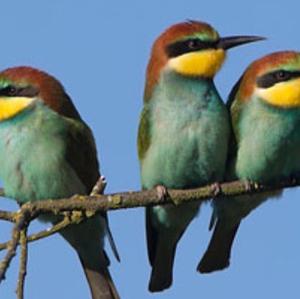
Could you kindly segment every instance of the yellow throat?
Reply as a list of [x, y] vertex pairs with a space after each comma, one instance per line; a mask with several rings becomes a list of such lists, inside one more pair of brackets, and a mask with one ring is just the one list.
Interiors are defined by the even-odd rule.
[[33, 98], [25, 97], [0, 97], [0, 121], [8, 119], [13, 117], [22, 111], [32, 103], [34, 99]]
[[265, 101], [271, 105], [283, 108], [295, 108], [300, 107], [300, 78], [296, 79], [279, 83], [276, 84], [270, 87], [265, 89], [261, 88], [257, 89], [256, 93]]
[[225, 51], [222, 49], [210, 49], [206, 50], [202, 50], [200, 51], [187, 53], [174, 58], [170, 59], [168, 65], [172, 69], [178, 73], [184, 75], [197, 76], [201, 76], [211, 78], [215, 75], [222, 65], [224, 61], [225, 57]]

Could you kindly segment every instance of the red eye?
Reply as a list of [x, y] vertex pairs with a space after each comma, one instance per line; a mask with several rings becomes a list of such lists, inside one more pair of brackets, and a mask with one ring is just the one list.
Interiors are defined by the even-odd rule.
[[7, 91], [8, 95], [12, 95], [11, 96], [16, 94], [16, 88], [12, 86], [8, 86], [10, 87], [7, 87]]
[[279, 71], [274, 74], [275, 75], [275, 79], [277, 79], [279, 81], [288, 80], [290, 77], [289, 73], [285, 71]]
[[200, 41], [195, 39], [196, 40], [192, 40], [188, 41], [188, 45], [189, 49], [194, 50], [199, 48], [201, 43]]

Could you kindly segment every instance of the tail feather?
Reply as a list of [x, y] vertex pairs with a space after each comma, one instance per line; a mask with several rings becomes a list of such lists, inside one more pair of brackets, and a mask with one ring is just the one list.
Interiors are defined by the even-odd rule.
[[219, 219], [216, 224], [211, 240], [208, 247], [199, 264], [198, 265], [197, 270], [201, 273], [208, 273], [224, 269], [228, 267], [230, 263], [231, 250], [234, 240], [236, 234], [240, 224], [240, 221], [234, 225], [229, 227], [223, 221]]
[[92, 296], [92, 299], [119, 299], [119, 296], [113, 282], [108, 269], [109, 264], [109, 260], [103, 248], [103, 238], [106, 225], [105, 221], [106, 215], [98, 217], [98, 215], [78, 224], [70, 226], [61, 231], [60, 233], [76, 251], [79, 257], [89, 285]]
[[90, 266], [89, 262], [85, 262], [84, 258], [80, 257], [80, 260], [86, 277], [91, 291], [92, 299], [120, 299], [117, 291], [110, 274], [108, 268], [108, 264], [103, 258], [101, 264]]
[[111, 231], [109, 226], [108, 219], [107, 217], [106, 220], [106, 229], [108, 240], [109, 242], [113, 253], [118, 262], [120, 262], [120, 255], [119, 255], [117, 247], [115, 242]]
[[179, 240], [184, 230], [183, 228], [181, 232], [176, 232], [174, 235], [174, 231], [166, 229], [162, 229], [158, 230], [152, 223], [151, 218], [151, 209], [146, 207], [146, 224], [147, 240], [148, 256], [150, 264], [152, 267], [148, 288], [150, 292], [159, 292], [170, 287], [172, 285], [173, 275], [173, 267], [177, 243]]
[[176, 242], [171, 244], [166, 245], [166, 243], [161, 241], [158, 244], [157, 252], [156, 253], [154, 262], [152, 266], [152, 270], [148, 288], [152, 292], [159, 292], [170, 287], [172, 285], [173, 275], [173, 267], [175, 255], [177, 240]]
[[158, 292], [168, 288], [171, 286], [173, 278], [173, 267], [176, 249], [178, 243], [186, 229], [199, 210], [199, 203], [193, 204], [188, 204], [184, 207], [176, 207], [168, 206], [168, 209], [164, 208], [166, 214], [167, 222], [171, 222], [170, 226], [166, 225], [162, 220], [160, 224], [153, 225], [154, 221], [160, 222], [159, 217], [153, 213], [153, 209], [149, 208], [146, 209], [146, 221], [147, 239], [148, 255], [152, 270], [149, 285], [149, 291], [154, 292]]
[[146, 233], [147, 245], [148, 259], [151, 266], [153, 266], [155, 259], [156, 250], [157, 244], [158, 233], [159, 233], [152, 224], [151, 217], [151, 208], [147, 207], [145, 211], [146, 211], [145, 215], [146, 225]]

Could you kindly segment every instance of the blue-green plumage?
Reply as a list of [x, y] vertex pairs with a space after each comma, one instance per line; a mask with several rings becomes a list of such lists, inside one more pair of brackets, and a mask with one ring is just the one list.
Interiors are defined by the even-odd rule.
[[[209, 79], [193, 78], [185, 77], [170, 71], [162, 73], [159, 84], [154, 88], [151, 100], [145, 103], [146, 115], [148, 119], [148, 125], [147, 132], [150, 142], [141, 160], [141, 178], [143, 188], [152, 188], [157, 185], [163, 185], [169, 188], [186, 189], [199, 186], [218, 181], [222, 181], [225, 167], [229, 134], [228, 113], [215, 88], [213, 81]], [[160, 206], [147, 209], [147, 224], [148, 244], [150, 261], [153, 267], [152, 276], [152, 282], [160, 279], [165, 286], [171, 283], [173, 261], [176, 245], [187, 226], [197, 213], [200, 205], [199, 203], [177, 206]]]
[[[246, 43], [260, 40], [263, 38], [250, 36], [240, 36], [220, 38], [218, 32], [209, 24], [197, 21], [189, 21], [170, 26], [154, 41], [147, 69], [144, 96], [144, 108], [141, 115], [138, 138], [138, 151], [141, 167], [142, 188], [149, 188], [158, 187], [159, 194], [165, 191], [162, 187], [187, 189], [223, 180], [224, 169], [227, 156], [228, 139], [230, 134], [228, 113], [213, 83], [213, 78], [223, 64], [227, 49]], [[146, 220], [148, 253], [152, 271], [149, 286], [149, 290], [153, 292], [160, 291], [169, 287], [172, 282], [172, 268], [177, 243], [187, 226], [197, 213], [199, 208], [199, 203], [194, 203], [177, 207], [171, 205], [151, 208], [146, 209]]]
[[[299, 147], [300, 149], [300, 134], [299, 130], [300, 120], [300, 109], [284, 109], [273, 107], [265, 103], [259, 98], [253, 98], [243, 109], [240, 120], [236, 126], [239, 147], [235, 164], [235, 170], [236, 176], [242, 179], [249, 179], [255, 181], [266, 182], [282, 176], [288, 176], [299, 168], [300, 164]], [[250, 134], [251, 130], [254, 133]]]
[[[144, 188], [151, 188], [159, 183], [163, 183], [171, 188], [192, 187], [207, 183], [213, 179], [218, 180], [222, 178], [224, 163], [224, 157], [227, 151], [228, 123], [228, 118], [226, 109], [216, 90], [212, 80], [195, 78], [187, 78], [177, 74], [170, 72], [162, 75], [160, 82], [154, 90], [151, 100], [144, 105], [149, 112], [149, 121], [150, 125], [149, 132], [151, 143], [142, 161], [142, 184]], [[216, 144], [221, 144], [224, 148], [215, 148]]]
[[[27, 67], [11, 68], [0, 73], [0, 101], [1, 105], [0, 118], [0, 177], [2, 181], [6, 196], [14, 199], [21, 204], [31, 201], [51, 199], [67, 198], [75, 194], [89, 194], [100, 176], [99, 167], [94, 139], [91, 131], [81, 118], [60, 83], [46, 73]], [[104, 234], [109, 231], [106, 214], [102, 213], [78, 224], [70, 226], [60, 232], [63, 237], [71, 244], [78, 254], [90, 287], [93, 299], [115, 299], [119, 297], [108, 271], [109, 261], [104, 250]], [[55, 215], [48, 214], [40, 217], [41, 220], [55, 223], [62, 218]], [[20, 110], [18, 105], [24, 105], [21, 103], [30, 103]]]
[[[68, 161], [70, 152], [69, 142], [76, 147], [76, 135], [82, 137], [93, 145], [93, 140], [90, 131], [83, 122], [58, 115], [39, 100], [30, 108], [14, 118], [0, 123], [0, 176], [3, 182], [6, 196], [15, 199], [20, 203], [45, 199], [67, 198], [75, 194], [86, 194], [91, 191], [92, 186], [84, 185], [74, 166]], [[69, 228], [61, 233], [75, 248], [82, 259], [89, 260], [94, 268], [103, 250], [103, 240], [105, 233], [105, 221], [98, 216], [86, 222]], [[40, 218], [55, 222], [60, 219], [54, 215]], [[81, 139], [76, 150], [80, 150], [80, 146], [90, 146]], [[90, 178], [96, 182], [98, 177]], [[90, 171], [92, 176], [94, 171]]]
[[[300, 170], [300, 158], [299, 154], [300, 144], [300, 109], [288, 109], [284, 110], [279, 108], [273, 107], [265, 103], [259, 97], [255, 97], [242, 108], [239, 122], [234, 125], [237, 136], [238, 150], [236, 156], [230, 162], [230, 167], [231, 171], [226, 175], [228, 182], [237, 179], [265, 183], [270, 183], [283, 178], [288, 178]], [[232, 219], [230, 223], [237, 223], [244, 217], [248, 215], [251, 211], [268, 198], [280, 195], [281, 191], [253, 196], [243, 196], [234, 198], [227, 201], [213, 201], [219, 218], [226, 217]]]
[[[6, 196], [16, 199], [19, 203], [50, 198], [57, 198], [68, 197], [76, 193], [81, 194], [85, 194], [89, 192], [88, 187], [84, 185], [73, 166], [67, 161], [68, 153], [68, 143], [72, 141], [71, 130], [85, 130], [89, 133], [87, 127], [82, 123], [74, 119], [63, 117], [54, 112], [41, 102], [37, 101], [33, 106], [23, 113], [9, 120], [0, 123], [0, 165], [1, 163], [0, 175], [4, 184]], [[59, 173], [56, 169], [60, 169]]]
[[[298, 101], [300, 104], [300, 92], [297, 92], [298, 80], [294, 72], [299, 70], [299, 55], [294, 52], [278, 52], [265, 57], [253, 63], [247, 70], [231, 94], [229, 103], [235, 140], [230, 144], [235, 144], [234, 149], [229, 149], [232, 153], [228, 166], [226, 177], [228, 181], [239, 179], [263, 183], [271, 183], [284, 178], [288, 178], [300, 172], [300, 158], [299, 154], [300, 144], [300, 111]], [[267, 199], [281, 195], [282, 190], [251, 196], [241, 196], [213, 202], [215, 222], [214, 232], [208, 248], [199, 265], [200, 272], [210, 272], [223, 269], [229, 266], [231, 250], [234, 238], [242, 219]], [[264, 78], [271, 78], [275, 82], [269, 86], [261, 87], [258, 83]], [[277, 92], [280, 88], [284, 89], [277, 103]], [[288, 107], [289, 103], [293, 103], [294, 107]], [[297, 91], [289, 95], [290, 90]], [[262, 95], [268, 96], [268, 102]]]
[[[66, 198], [76, 194], [86, 194], [90, 192], [92, 185], [86, 185], [81, 181], [80, 176], [76, 171], [76, 166], [68, 161], [70, 152], [70, 143], [74, 146], [78, 145], [78, 150], [80, 150], [80, 146], [91, 146], [92, 150], [93, 141], [91, 133], [88, 127], [81, 121], [61, 116], [46, 106], [43, 102], [37, 100], [32, 106], [22, 113], [12, 119], [0, 123], [0, 163], [2, 166], [0, 170], [0, 176], [2, 180], [5, 191], [5, 195], [16, 200], [21, 204], [30, 201], [49, 199]], [[83, 226], [90, 226], [90, 234], [78, 234], [74, 232], [75, 227], [68, 229], [75, 237], [69, 236], [73, 239], [78, 239], [78, 246], [82, 243], [83, 251], [90, 246], [94, 251], [98, 252], [102, 251], [105, 232], [105, 223], [98, 217], [93, 219]], [[97, 171], [91, 171], [91, 180], [97, 180]], [[51, 216], [46, 216], [47, 220], [57, 221], [59, 217]], [[82, 138], [76, 140], [76, 135]], [[88, 141], [86, 145], [83, 140]], [[83, 240], [87, 238], [88, 242]], [[94, 155], [91, 151], [89, 154]], [[67, 239], [67, 235], [63, 233]]]
[[[241, 112], [240, 120], [235, 126], [238, 138], [238, 149], [237, 154], [230, 162], [229, 169], [231, 170], [226, 175], [226, 180], [231, 181], [238, 179], [264, 183], [268, 183], [273, 182], [282, 178], [287, 178], [296, 173], [300, 170], [300, 158], [299, 154], [300, 142], [300, 109], [289, 110], [284, 110], [276, 108], [266, 104], [259, 98], [254, 98], [246, 104]], [[226, 218], [226, 226], [232, 227], [238, 223], [245, 217], [255, 208], [268, 198], [280, 195], [282, 191], [275, 192], [253, 196], [242, 196], [224, 200], [214, 201], [214, 208], [219, 219]]]

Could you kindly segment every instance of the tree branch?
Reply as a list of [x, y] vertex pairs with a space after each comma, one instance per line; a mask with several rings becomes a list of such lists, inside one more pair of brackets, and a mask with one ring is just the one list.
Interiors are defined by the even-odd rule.
[[123, 209], [166, 204], [173, 204], [177, 205], [194, 201], [205, 201], [211, 198], [216, 198], [220, 199], [227, 198], [239, 195], [248, 195], [281, 189], [287, 187], [294, 187], [300, 185], [300, 178], [297, 178], [266, 185], [256, 183], [236, 181], [227, 183], [220, 184], [218, 192], [210, 185], [204, 187], [186, 190], [168, 190], [168, 198], [159, 198], [155, 189], [147, 190], [143, 191], [125, 192], [106, 195], [84, 196], [80, 195], [75, 195], [67, 199], [37, 201], [28, 203], [22, 206], [21, 211], [30, 214], [33, 219], [39, 215], [50, 212], [57, 214], [68, 211], [80, 211], [97, 213], [103, 211]]
[[11, 212], [5, 211], [0, 210], [0, 220], [10, 221], [11, 222], [15, 222], [15, 217], [16, 213], [15, 212]]
[[[24, 286], [26, 273], [27, 259], [27, 250], [28, 242], [32, 242], [51, 235], [62, 230], [69, 225], [79, 223], [83, 220], [103, 211], [141, 207], [157, 205], [172, 204], [178, 205], [194, 201], [205, 201], [211, 198], [219, 200], [226, 198], [227, 201], [232, 197], [239, 195], [248, 195], [278, 190], [284, 188], [300, 186], [300, 176], [283, 180], [266, 185], [244, 181], [237, 181], [219, 184], [217, 189], [215, 184], [209, 185], [204, 187], [186, 190], [168, 190], [168, 195], [165, 199], [158, 195], [156, 189], [130, 192], [124, 192], [106, 195], [102, 195], [104, 189], [106, 185], [104, 177], [100, 178], [89, 196], [76, 195], [66, 199], [51, 199], [26, 203], [16, 212], [11, 212], [0, 210], [0, 219], [14, 223], [10, 241], [5, 243], [0, 244], [0, 250], [7, 248], [7, 252], [0, 265], [0, 283], [4, 278], [11, 261], [15, 255], [18, 245], [21, 244], [20, 270], [19, 273], [17, 291], [18, 299], [23, 299], [24, 295]], [[45, 213], [52, 213], [63, 216], [63, 220], [58, 223], [51, 228], [29, 236], [27, 238], [27, 228], [32, 220]], [[3, 194], [1, 188], [0, 190], [0, 196]]]
[[[167, 204], [174, 204], [178, 205], [186, 202], [199, 201], [205, 201], [213, 197], [222, 200], [225, 196], [228, 201], [231, 197], [239, 195], [253, 194], [281, 189], [287, 187], [295, 187], [300, 185], [300, 176], [287, 180], [283, 180], [267, 185], [253, 183], [246, 181], [237, 181], [220, 184], [216, 195], [216, 189], [210, 185], [200, 188], [185, 190], [168, 190], [168, 198], [160, 198], [155, 189], [136, 192], [125, 192], [106, 195], [99, 195], [106, 184], [105, 179], [99, 180], [89, 196], [75, 195], [69, 199], [49, 200], [37, 201], [28, 203], [22, 206], [21, 210], [17, 212], [12, 212], [0, 211], [0, 219], [8, 221], [15, 222], [17, 213], [26, 213], [29, 221], [44, 213], [53, 213], [62, 215], [66, 212], [78, 211], [85, 212], [84, 215], [77, 213], [70, 214], [61, 221], [51, 228], [29, 236], [27, 242], [35, 241], [51, 235], [58, 232], [71, 224], [78, 223], [84, 218], [93, 216], [94, 214], [102, 211], [122, 209]], [[0, 251], [6, 248], [10, 245], [11, 241], [0, 244]]]
[[17, 296], [18, 299], [24, 299], [24, 295], [25, 279], [27, 272], [27, 260], [28, 256], [27, 227], [26, 227], [21, 231], [20, 236], [20, 243], [21, 247], [20, 260], [20, 265], [18, 279], [16, 292]]
[[[18, 299], [24, 299], [24, 289], [27, 266], [28, 244], [29, 241], [34, 241], [38, 239], [46, 237], [59, 231], [71, 224], [79, 223], [88, 217], [92, 217], [96, 213], [86, 211], [86, 213], [82, 212], [71, 211], [64, 212], [64, 219], [51, 228], [27, 237], [27, 229], [30, 222], [40, 214], [31, 209], [21, 207], [21, 208], [18, 212], [14, 213], [4, 211], [0, 211], [0, 216], [4, 220], [15, 222], [12, 232], [12, 237], [10, 241], [0, 245], [2, 249], [7, 248], [7, 253], [0, 265], [0, 283], [5, 278], [5, 274], [9, 266], [11, 261], [16, 254], [16, 250], [19, 244], [21, 245], [20, 264], [17, 286], [16, 292]], [[95, 196], [103, 193], [106, 186], [106, 182], [105, 177], [101, 176], [92, 190], [90, 196]]]
[[26, 226], [27, 228], [28, 215], [26, 211], [21, 211], [21, 209], [18, 213], [18, 217], [16, 217], [16, 222], [13, 228], [12, 233], [12, 237], [7, 247], [7, 252], [0, 264], [0, 284], [5, 277], [5, 275], [6, 271], [9, 266], [11, 261], [16, 254], [16, 250], [20, 240], [21, 232]]
[[[166, 204], [174, 204], [179, 205], [187, 202], [198, 201], [205, 201], [211, 198], [216, 198], [221, 199], [225, 197], [230, 200], [230, 197], [249, 194], [248, 195], [276, 190], [291, 187], [295, 187], [300, 185], [300, 177], [279, 181], [268, 185], [248, 182], [238, 181], [220, 184], [216, 195], [216, 189], [209, 185], [204, 187], [186, 190], [168, 190], [168, 198], [159, 198], [155, 189], [140, 191], [134, 191], [103, 195], [75, 195], [70, 198], [64, 199], [52, 199], [25, 203], [17, 213], [26, 213], [31, 220], [35, 218], [41, 214], [48, 213], [60, 214], [64, 212], [81, 211], [94, 214], [103, 211], [123, 209]], [[15, 222], [16, 213], [3, 211], [0, 210], [0, 219], [8, 221]]]

